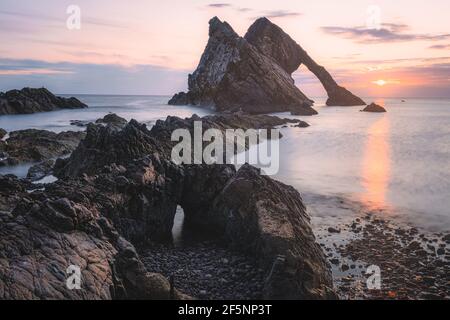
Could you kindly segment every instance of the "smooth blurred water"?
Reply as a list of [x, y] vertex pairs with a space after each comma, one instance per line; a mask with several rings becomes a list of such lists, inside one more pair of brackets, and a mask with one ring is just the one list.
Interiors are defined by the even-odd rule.
[[[450, 230], [450, 99], [408, 99], [405, 103], [398, 99], [364, 99], [385, 105], [389, 112], [383, 114], [359, 112], [360, 107], [325, 107], [323, 99], [315, 99], [319, 115], [310, 117], [293, 117], [286, 113], [277, 114], [284, 117], [299, 118], [308, 122], [311, 126], [307, 128], [281, 128], [283, 136], [280, 145], [280, 170], [276, 178], [297, 188], [303, 196], [311, 214], [324, 219], [346, 215], [356, 210], [381, 211], [385, 214], [403, 218], [416, 225], [435, 230]], [[113, 111], [128, 120], [132, 118], [151, 125], [158, 119], [164, 119], [169, 115], [188, 117], [195, 113], [202, 116], [212, 112], [208, 110], [186, 106], [167, 106], [168, 97], [156, 96], [101, 96], [83, 95], [77, 97], [91, 107], [81, 110], [67, 110], [29, 115], [0, 116], [0, 127], [8, 131], [31, 128], [59, 131], [85, 129], [69, 125], [71, 120], [94, 121]], [[359, 205], [342, 210], [339, 199], [346, 199]], [[0, 174], [6, 170], [0, 167]], [[24, 169], [11, 169], [16, 172]]]

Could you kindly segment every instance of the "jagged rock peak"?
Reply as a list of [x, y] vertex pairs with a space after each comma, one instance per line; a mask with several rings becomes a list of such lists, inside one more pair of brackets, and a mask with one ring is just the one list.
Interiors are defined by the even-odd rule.
[[216, 16], [209, 20], [209, 36], [211, 37], [216, 36], [216, 37], [220, 36], [235, 37], [239, 37], [239, 36], [227, 22], [223, 21], [223, 22]]
[[196, 70], [189, 76], [188, 81], [189, 92], [176, 94], [168, 103], [173, 105], [186, 104], [191, 104], [204, 107], [212, 107], [219, 111], [245, 111], [251, 113], [264, 113], [288, 111], [294, 111], [298, 114], [307, 115], [317, 114], [315, 110], [311, 108], [312, 102], [296, 87], [293, 79], [276, 61], [267, 56], [243, 38], [237, 35], [229, 24], [214, 17], [210, 22], [209, 39]]

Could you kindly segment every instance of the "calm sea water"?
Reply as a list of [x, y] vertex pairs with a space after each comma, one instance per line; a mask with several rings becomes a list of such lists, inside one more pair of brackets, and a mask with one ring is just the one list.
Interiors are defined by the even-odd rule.
[[[311, 124], [308, 128], [283, 128], [280, 146], [280, 170], [276, 178], [297, 188], [304, 198], [309, 211], [316, 221], [345, 218], [359, 211], [369, 211], [402, 219], [417, 226], [433, 230], [450, 230], [450, 99], [408, 99], [405, 103], [398, 99], [365, 99], [386, 105], [388, 112], [384, 114], [358, 113], [360, 107], [325, 107], [323, 99], [316, 99], [316, 107], [320, 114], [312, 117], [299, 117]], [[0, 127], [9, 131], [32, 128], [60, 131], [85, 129], [69, 125], [71, 120], [95, 120], [110, 112], [114, 112], [127, 119], [133, 118], [151, 125], [158, 119], [163, 119], [170, 115], [187, 117], [195, 113], [201, 116], [208, 114], [209, 110], [185, 106], [170, 106], [166, 104], [169, 97], [157, 96], [103, 96], [79, 95], [79, 99], [91, 106], [83, 110], [67, 110], [29, 115], [0, 116]], [[0, 168], [0, 173], [11, 172], [20, 176], [26, 175], [27, 165], [14, 168]], [[291, 117], [286, 113], [279, 116]]]

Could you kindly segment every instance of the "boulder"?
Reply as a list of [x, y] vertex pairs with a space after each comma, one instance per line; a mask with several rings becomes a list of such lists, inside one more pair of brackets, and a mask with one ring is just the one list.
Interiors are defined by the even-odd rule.
[[127, 120], [121, 117], [120, 117], [114, 113], [110, 113], [106, 115], [101, 119], [96, 120], [96, 123], [99, 124], [103, 124], [112, 126], [117, 128], [120, 129], [124, 127], [125, 127], [128, 122]]
[[197, 222], [198, 232], [211, 232], [234, 249], [258, 258], [261, 266], [269, 276], [265, 283], [264, 296], [268, 299], [331, 299], [336, 298], [333, 288], [331, 274], [324, 255], [313, 234], [308, 216], [299, 193], [293, 188], [260, 174], [259, 169], [244, 164], [236, 173], [226, 167], [206, 166], [193, 169], [197, 173], [187, 178], [190, 187], [180, 205], [185, 209], [186, 222], [192, 226]]
[[362, 110], [360, 111], [367, 112], [375, 112], [379, 113], [386, 112], [386, 109], [378, 104], [372, 103], [371, 104], [367, 106]]
[[31, 166], [27, 174], [27, 179], [29, 179], [32, 181], [36, 181], [41, 179], [48, 175], [52, 172], [55, 161], [50, 159], [42, 162], [38, 164]]
[[0, 93], [0, 115], [15, 114], [28, 114], [40, 112], [52, 111], [62, 109], [70, 109], [87, 108], [87, 105], [73, 97], [69, 98], [57, 97], [45, 88], [24, 88], [21, 90], [11, 90], [4, 93]]
[[[160, 275], [148, 273], [134, 247], [170, 238], [178, 204], [184, 209], [186, 223], [199, 232], [210, 232], [215, 240], [230, 248], [255, 257], [268, 277], [264, 289], [264, 297], [270, 299], [325, 299], [334, 298], [330, 271], [320, 247], [315, 241], [308, 216], [299, 193], [293, 188], [260, 174], [258, 169], [245, 164], [238, 171], [231, 165], [175, 165], [166, 149], [171, 145], [170, 130], [192, 126], [192, 122], [202, 118], [194, 116], [187, 119], [172, 117], [158, 123], [150, 130], [133, 119], [121, 130], [90, 123], [86, 137], [67, 160], [58, 160], [54, 173], [62, 179], [29, 193], [30, 183], [13, 177], [0, 177], [0, 286], [0, 298], [79, 299], [148, 299], [187, 298], [182, 293], [171, 289], [168, 281]], [[206, 127], [223, 128], [233, 123], [240, 126], [264, 126], [287, 123], [280, 118], [268, 116], [254, 117], [242, 114], [228, 114], [203, 118]], [[66, 269], [71, 263], [80, 267], [87, 290], [69, 290], [65, 287]]]
[[7, 132], [7, 131], [2, 128], [0, 128], [0, 140], [4, 138], [6, 136]]
[[235, 33], [229, 24], [215, 17], [209, 21], [209, 41], [198, 66], [194, 73], [190, 75], [188, 80], [189, 92], [177, 94], [170, 100], [170, 104], [190, 104], [207, 107], [212, 107], [219, 111], [237, 111], [242, 110], [253, 114], [295, 110], [304, 115], [316, 114], [315, 110], [311, 108], [312, 103], [295, 85], [294, 81], [290, 75], [272, 59], [263, 54], [246, 40]]

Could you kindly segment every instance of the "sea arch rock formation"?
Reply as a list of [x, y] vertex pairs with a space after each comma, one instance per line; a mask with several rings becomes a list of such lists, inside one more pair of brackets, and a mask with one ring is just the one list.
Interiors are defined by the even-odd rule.
[[329, 97], [326, 105], [340, 105], [344, 106], [359, 105], [365, 105], [364, 101], [356, 96], [346, 89], [338, 85], [325, 68], [319, 65], [285, 32], [266, 18], [261, 18], [255, 21], [244, 37], [240, 37], [229, 24], [215, 17], [210, 20], [209, 39], [208, 43], [197, 68], [189, 77], [188, 82], [189, 91], [176, 94], [168, 103], [173, 105], [190, 104], [201, 106], [212, 107], [219, 111], [234, 111], [241, 110], [251, 113], [262, 113], [288, 111], [301, 115], [312, 115], [317, 113], [312, 107], [313, 101], [307, 98], [305, 94], [300, 91], [291, 75], [302, 63], [320, 80]]

